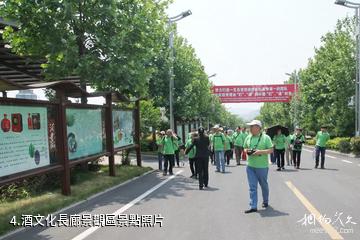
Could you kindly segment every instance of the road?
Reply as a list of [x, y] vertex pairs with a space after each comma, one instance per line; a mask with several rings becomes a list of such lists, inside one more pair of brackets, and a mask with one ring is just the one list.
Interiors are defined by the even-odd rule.
[[[271, 166], [269, 173], [270, 197], [270, 208], [261, 210], [261, 192], [259, 188], [259, 209], [258, 213], [246, 214], [242, 213], [248, 208], [249, 200], [245, 166], [236, 166], [233, 159], [225, 174], [214, 172], [214, 166], [210, 166], [210, 189], [199, 191], [197, 181], [189, 178], [190, 172], [187, 166], [175, 169], [176, 175], [170, 178], [162, 176], [160, 172], [154, 172], [88, 201], [65, 212], [67, 214], [132, 214], [147, 215], [162, 214], [162, 228], [158, 224], [153, 227], [67, 227], [34, 227], [5, 238], [8, 239], [35, 239], [40, 240], [57, 239], [61, 240], [130, 239], [169, 239], [173, 240], [194, 239], [245, 239], [249, 240], [274, 239], [310, 240], [315, 239], [360, 239], [360, 209], [359, 205], [360, 195], [360, 160], [329, 154], [326, 160], [326, 170], [314, 169], [311, 150], [304, 150], [302, 158], [302, 169], [296, 170], [288, 166], [285, 171], [277, 172], [275, 166]], [[143, 165], [157, 166], [154, 160], [148, 159]], [[313, 221], [312, 215], [317, 217], [318, 221]]]

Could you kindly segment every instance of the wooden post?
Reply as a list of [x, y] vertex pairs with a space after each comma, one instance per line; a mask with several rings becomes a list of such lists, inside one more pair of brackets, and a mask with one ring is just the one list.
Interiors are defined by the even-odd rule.
[[135, 119], [135, 136], [136, 150], [137, 166], [141, 167], [142, 166], [141, 153], [140, 135], [141, 134], [140, 127], [140, 100], [137, 100], [135, 103], [136, 108], [135, 111], [134, 115]]
[[106, 144], [107, 152], [109, 152], [108, 159], [109, 157], [109, 174], [110, 176], [114, 176], [116, 175], [115, 170], [115, 161], [114, 157], [115, 153], [114, 154], [113, 135], [113, 124], [112, 109], [113, 111], [112, 104], [112, 98], [111, 93], [110, 93], [106, 95], [106, 101], [105, 120], [105, 124], [106, 140]]
[[70, 178], [70, 168], [68, 156], [67, 136], [66, 113], [66, 98], [63, 90], [57, 90], [56, 93], [57, 98], [59, 101], [58, 108], [58, 116], [56, 126], [56, 143], [58, 151], [58, 157], [62, 163], [63, 167], [62, 182], [62, 194], [67, 195], [71, 195]]

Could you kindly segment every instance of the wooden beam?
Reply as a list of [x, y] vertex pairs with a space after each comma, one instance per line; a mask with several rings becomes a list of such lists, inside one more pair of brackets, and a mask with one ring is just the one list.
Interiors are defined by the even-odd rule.
[[7, 67], [23, 73], [27, 75], [31, 76], [41, 81], [43, 80], [43, 78], [37, 75], [30, 72], [25, 69], [20, 68], [12, 64], [10, 64], [5, 61], [0, 60], [0, 64], [1, 64]]

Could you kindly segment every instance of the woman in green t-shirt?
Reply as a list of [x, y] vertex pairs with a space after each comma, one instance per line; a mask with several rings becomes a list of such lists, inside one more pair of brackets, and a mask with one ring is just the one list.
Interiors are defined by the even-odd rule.
[[302, 147], [303, 143], [305, 143], [305, 139], [302, 133], [302, 129], [298, 127], [296, 127], [296, 130], [294, 135], [292, 136], [291, 143], [293, 151], [294, 168], [299, 169], [300, 167], [300, 163]]

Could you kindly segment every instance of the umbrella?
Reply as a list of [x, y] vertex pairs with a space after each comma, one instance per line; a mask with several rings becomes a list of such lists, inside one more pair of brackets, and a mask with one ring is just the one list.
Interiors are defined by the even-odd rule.
[[281, 129], [282, 134], [285, 134], [283, 135], [288, 136], [289, 134], [289, 129], [285, 127], [280, 125], [275, 125], [277, 126], [273, 126], [269, 128], [268, 128], [266, 133], [271, 137], [271, 139], [276, 135], [278, 130]]

